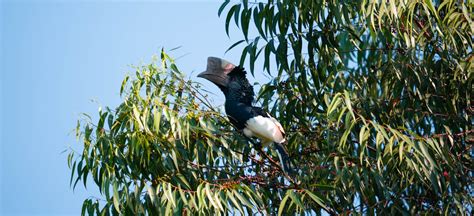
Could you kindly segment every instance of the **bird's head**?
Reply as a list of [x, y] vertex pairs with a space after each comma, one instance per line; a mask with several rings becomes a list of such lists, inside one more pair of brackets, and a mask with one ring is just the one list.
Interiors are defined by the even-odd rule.
[[199, 77], [206, 79], [210, 81], [219, 87], [219, 88], [224, 89], [228, 87], [230, 80], [229, 74], [236, 66], [233, 64], [223, 59], [222, 59], [215, 57], [208, 57], [207, 66], [207, 67], [206, 71], [200, 73], [198, 76]]

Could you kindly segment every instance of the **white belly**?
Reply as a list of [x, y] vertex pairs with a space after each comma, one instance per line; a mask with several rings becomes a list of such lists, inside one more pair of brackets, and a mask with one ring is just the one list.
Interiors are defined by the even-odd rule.
[[284, 132], [281, 131], [281, 127], [278, 122], [274, 119], [261, 116], [257, 116], [246, 121], [246, 126], [243, 131], [245, 136], [250, 137], [257, 137], [261, 139], [264, 144], [268, 144], [270, 142], [274, 142], [281, 143], [285, 141], [283, 134]]

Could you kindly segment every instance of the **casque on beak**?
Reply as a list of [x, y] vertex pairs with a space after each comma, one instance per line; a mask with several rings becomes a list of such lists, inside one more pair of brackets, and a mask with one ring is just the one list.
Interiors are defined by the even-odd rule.
[[206, 79], [212, 82], [216, 85], [220, 87], [227, 87], [229, 80], [227, 74], [231, 72], [236, 66], [233, 64], [223, 59], [222, 59], [215, 57], [208, 57], [207, 66], [207, 70], [202, 72], [197, 76]]

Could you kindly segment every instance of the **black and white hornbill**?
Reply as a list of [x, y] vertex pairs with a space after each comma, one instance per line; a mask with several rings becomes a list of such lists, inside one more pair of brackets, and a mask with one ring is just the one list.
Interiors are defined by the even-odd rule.
[[197, 76], [208, 80], [218, 86], [225, 96], [225, 110], [230, 122], [248, 138], [256, 137], [259, 138], [264, 146], [273, 144], [276, 149], [285, 173], [292, 173], [291, 167], [288, 154], [284, 144], [286, 142], [284, 130], [280, 123], [261, 108], [252, 105], [255, 95], [252, 87], [246, 77], [246, 71], [242, 68], [222, 59], [214, 57], [209, 57], [206, 70]]

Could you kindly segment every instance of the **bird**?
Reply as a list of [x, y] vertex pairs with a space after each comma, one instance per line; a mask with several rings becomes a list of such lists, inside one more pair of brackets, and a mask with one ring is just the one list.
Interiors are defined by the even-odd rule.
[[284, 143], [286, 143], [285, 132], [281, 124], [267, 112], [260, 107], [253, 106], [255, 95], [253, 87], [249, 82], [246, 76], [247, 73], [243, 67], [237, 66], [226, 60], [216, 57], [208, 57], [206, 70], [198, 74], [198, 77], [206, 79], [216, 85], [223, 93], [225, 97], [225, 111], [231, 124], [249, 138], [259, 138], [263, 146], [268, 146], [273, 145], [278, 155], [284, 172], [288, 174], [293, 173], [288, 153]]

